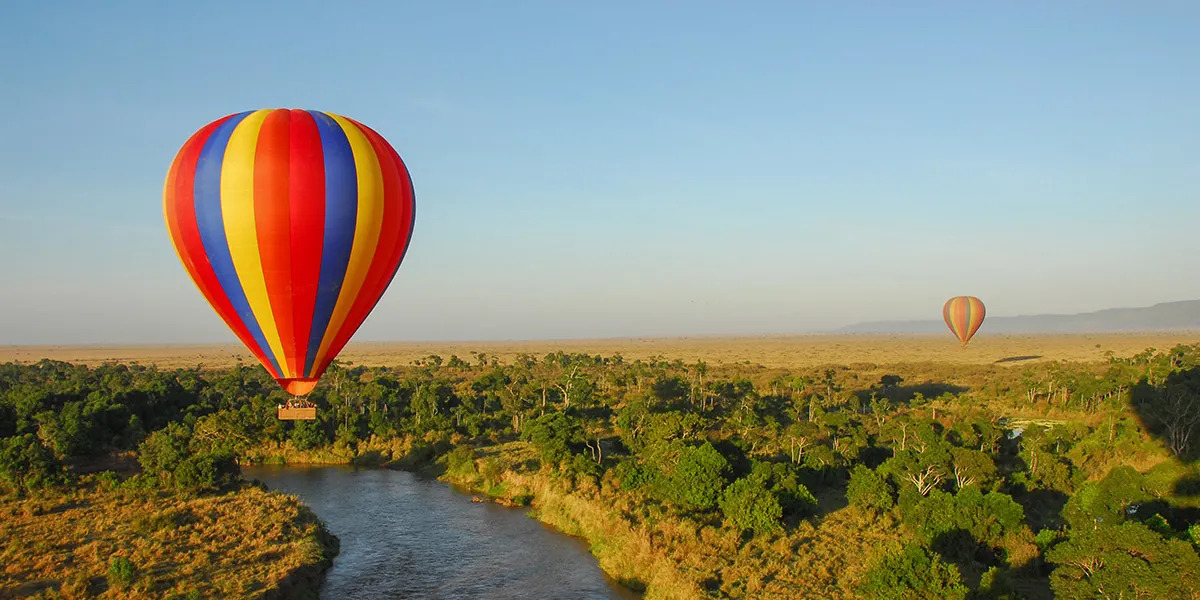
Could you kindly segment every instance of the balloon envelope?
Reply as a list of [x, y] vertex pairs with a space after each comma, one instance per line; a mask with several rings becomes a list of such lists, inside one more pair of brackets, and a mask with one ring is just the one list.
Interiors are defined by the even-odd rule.
[[949, 299], [945, 304], [943, 310], [944, 321], [958, 339], [965, 346], [981, 325], [985, 316], [985, 309], [983, 304], [978, 298], [971, 296], [960, 296]]
[[415, 217], [414, 193], [407, 169], [396, 151], [375, 131], [347, 117], [316, 111], [270, 109], [231, 114], [200, 129], [182, 146], [170, 168], [163, 190], [166, 226], [181, 262], [205, 298], [235, 334], [288, 393], [306, 395], [387, 290], [407, 250]]

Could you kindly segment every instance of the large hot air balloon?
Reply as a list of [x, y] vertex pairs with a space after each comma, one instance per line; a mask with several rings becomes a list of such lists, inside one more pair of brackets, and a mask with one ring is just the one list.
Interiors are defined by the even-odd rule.
[[978, 298], [971, 296], [959, 296], [950, 299], [944, 304], [943, 313], [945, 322], [964, 347], [980, 327], [985, 317], [985, 309], [983, 304]]
[[216, 312], [285, 390], [298, 397], [310, 393], [325, 370], [365, 319], [390, 284], [406, 252], [413, 228], [415, 205], [411, 181], [403, 161], [383, 137], [361, 123], [339, 115], [315, 111], [270, 109], [228, 115], [203, 127], [182, 146], [168, 172], [164, 192], [165, 221], [172, 241], [185, 269]]

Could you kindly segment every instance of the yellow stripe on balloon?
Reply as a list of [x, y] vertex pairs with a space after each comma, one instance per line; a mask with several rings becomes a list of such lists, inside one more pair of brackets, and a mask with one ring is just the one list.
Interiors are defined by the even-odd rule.
[[975, 331], [980, 327], [984, 316], [984, 309], [981, 301], [977, 298], [971, 297], [969, 301], [971, 308], [971, 314], [968, 331]]
[[970, 302], [964, 298], [956, 298], [953, 309], [956, 317], [961, 310], [964, 318], [962, 319], [954, 318], [956, 336], [960, 339], [964, 338], [966, 334], [970, 319]]
[[314, 361], [314, 365], [321, 364], [329, 347], [344, 323], [363, 285], [375, 253], [380, 235], [385, 202], [383, 178], [378, 158], [368, 138], [352, 123], [339, 115], [329, 114], [339, 125], [346, 135], [352, 150], [357, 175], [358, 199], [355, 232], [348, 264], [340, 292]]
[[262, 125], [270, 110], [259, 110], [247, 116], [233, 131], [225, 150], [221, 174], [221, 207], [227, 242], [234, 267], [250, 307], [279, 366], [283, 377], [294, 377], [285, 358], [268, 295], [257, 238], [254, 204], [254, 160], [259, 133]]

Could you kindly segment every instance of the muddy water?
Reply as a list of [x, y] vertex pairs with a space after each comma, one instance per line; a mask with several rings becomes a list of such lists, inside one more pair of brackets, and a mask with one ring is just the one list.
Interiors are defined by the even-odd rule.
[[473, 503], [470, 497], [445, 484], [401, 471], [336, 467], [255, 467], [244, 469], [245, 478], [263, 480], [271, 489], [300, 496], [340, 539], [340, 550], [319, 594], [325, 600], [422, 599], [501, 599], [625, 600], [639, 597], [605, 576], [583, 542], [550, 529], [518, 510], [489, 503]]

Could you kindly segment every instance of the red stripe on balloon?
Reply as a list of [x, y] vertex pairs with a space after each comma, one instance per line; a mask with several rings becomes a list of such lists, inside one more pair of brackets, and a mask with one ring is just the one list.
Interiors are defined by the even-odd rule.
[[290, 208], [289, 193], [290, 168], [289, 151], [291, 145], [289, 111], [276, 110], [269, 113], [261, 126], [255, 148], [253, 172], [253, 193], [254, 215], [258, 246], [265, 284], [273, 318], [279, 337], [283, 356], [277, 356], [281, 368], [296, 376], [303, 367], [295, 355], [295, 338], [293, 320]]
[[968, 339], [976, 333], [980, 327], [985, 317], [985, 309], [981, 300], [972, 296], [969, 300], [971, 308], [970, 325], [968, 331]]
[[964, 336], [964, 330], [962, 326], [963, 318], [963, 306], [960, 298], [956, 298], [953, 302], [951, 312], [952, 310], [952, 321], [954, 325], [954, 333], [961, 343]]
[[384, 208], [380, 237], [365, 280], [341, 328], [335, 336], [326, 355], [315, 372], [321, 373], [341, 350], [365, 320], [389, 285], [406, 251], [411, 234], [415, 207], [410, 177], [398, 154], [378, 133], [356, 121], [349, 119], [368, 138], [379, 163], [384, 185]]
[[290, 121], [289, 184], [291, 207], [291, 234], [293, 325], [297, 363], [296, 377], [307, 377], [303, 371], [307, 355], [319, 284], [324, 239], [326, 191], [324, 154], [319, 131], [313, 117], [305, 110], [292, 110]]
[[270, 362], [234, 309], [219, 283], [205, 252], [197, 224], [194, 201], [195, 172], [198, 159], [206, 141], [216, 128], [234, 115], [230, 115], [211, 123], [192, 136], [182, 147], [168, 176], [171, 186], [166, 191], [165, 211], [169, 231], [184, 266], [203, 295], [225, 323], [252, 353], [276, 377], [280, 376], [270, 367]]

